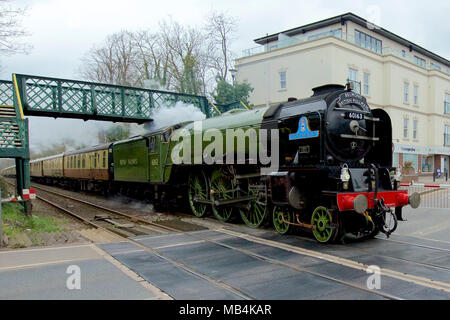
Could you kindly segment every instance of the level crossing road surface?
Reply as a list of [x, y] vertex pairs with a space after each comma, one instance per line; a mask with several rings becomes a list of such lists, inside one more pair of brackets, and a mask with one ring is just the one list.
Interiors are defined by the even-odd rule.
[[[208, 230], [140, 236], [127, 240], [104, 243], [74, 245], [70, 246], [0, 251], [0, 299], [215, 299], [219, 300], [252, 299], [410, 299], [450, 299], [450, 214], [448, 209], [435, 209], [421, 208], [414, 210], [405, 208], [404, 215], [408, 222], [399, 222], [398, 231], [388, 239], [382, 234], [370, 240], [340, 244], [323, 245], [304, 235], [279, 235], [271, 229], [252, 229], [239, 225], [217, 223], [215, 228]], [[77, 265], [81, 272], [81, 290], [68, 290], [67, 285], [67, 267]], [[368, 266], [380, 267], [380, 289], [367, 287], [368, 279], [372, 274], [367, 272]]]

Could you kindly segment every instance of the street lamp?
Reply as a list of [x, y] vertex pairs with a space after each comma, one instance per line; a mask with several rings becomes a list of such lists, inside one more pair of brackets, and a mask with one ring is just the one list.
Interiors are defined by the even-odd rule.
[[235, 78], [237, 71], [236, 69], [232, 69], [228, 70], [230, 71], [232, 78], [233, 86], [235, 83]]
[[233, 91], [233, 99], [236, 101], [235, 83], [235, 78], [237, 71], [236, 69], [232, 69], [228, 70], [230, 71], [232, 77]]

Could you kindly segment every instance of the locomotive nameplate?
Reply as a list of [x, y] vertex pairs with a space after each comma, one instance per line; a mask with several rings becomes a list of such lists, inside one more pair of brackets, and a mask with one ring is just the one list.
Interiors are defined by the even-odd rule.
[[337, 104], [341, 107], [345, 106], [346, 105], [354, 104], [363, 106], [365, 108], [369, 109], [369, 107], [367, 103], [366, 98], [354, 92], [345, 92], [340, 95], [338, 99]]

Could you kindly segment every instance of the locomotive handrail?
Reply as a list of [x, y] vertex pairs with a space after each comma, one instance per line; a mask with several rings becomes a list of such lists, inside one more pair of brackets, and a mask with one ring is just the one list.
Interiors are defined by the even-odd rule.
[[341, 134], [340, 137], [350, 139], [371, 140], [369, 141], [379, 141], [379, 138], [377, 137], [373, 137], [361, 136], [345, 134]]
[[348, 111], [362, 113], [370, 114], [372, 112], [361, 110], [357, 110], [348, 108], [334, 107], [333, 111], [334, 110], [343, 111]]

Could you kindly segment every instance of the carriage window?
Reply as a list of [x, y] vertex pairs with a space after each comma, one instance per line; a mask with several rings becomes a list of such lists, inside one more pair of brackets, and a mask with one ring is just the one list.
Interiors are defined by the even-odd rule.
[[94, 153], [94, 168], [98, 167], [97, 166], [97, 153]]
[[85, 168], [86, 162], [85, 155], [83, 155], [82, 158], [82, 168]]
[[80, 156], [77, 156], [78, 162], [77, 160], [78, 164], [77, 162], [77, 168], [78, 168], [82, 167], [80, 165], [81, 160]]
[[106, 151], [104, 151], [103, 154], [103, 168], [106, 168]]

